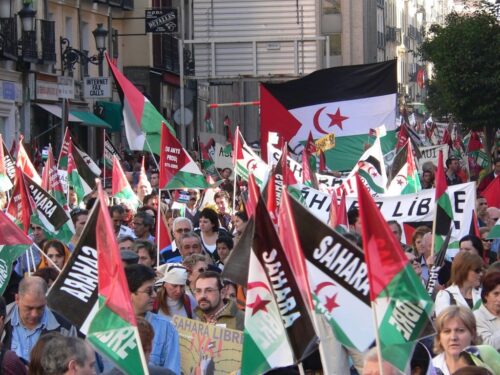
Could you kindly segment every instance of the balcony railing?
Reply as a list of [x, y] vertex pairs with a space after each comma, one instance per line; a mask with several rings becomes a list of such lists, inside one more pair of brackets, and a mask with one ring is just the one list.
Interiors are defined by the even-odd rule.
[[22, 48], [22, 57], [23, 61], [28, 62], [32, 62], [34, 63], [38, 62], [38, 57], [36, 39], [36, 30], [34, 31], [22, 31], [22, 38], [21, 42]]
[[8, 59], [17, 60], [18, 58], [18, 50], [17, 39], [18, 41], [17, 32], [17, 21], [15, 17], [10, 18], [4, 18], [0, 19], [0, 27], [1, 39], [2, 55]]
[[[162, 69], [178, 74], [180, 74], [178, 38], [172, 36], [167, 34], [158, 35], [160, 47], [155, 49], [156, 53], [154, 53], [154, 67]], [[190, 49], [184, 48], [184, 72], [186, 75], [190, 75], [194, 74], [194, 62]]]
[[56, 63], [56, 54], [55, 31], [55, 22], [53, 21], [39, 20], [40, 24], [41, 36], [41, 43], [42, 57], [43, 63], [48, 64], [52, 64]]

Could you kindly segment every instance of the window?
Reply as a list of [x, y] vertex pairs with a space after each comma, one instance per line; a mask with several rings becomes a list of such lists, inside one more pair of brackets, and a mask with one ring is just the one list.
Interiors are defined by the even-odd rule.
[[323, 5], [323, 14], [338, 14], [341, 12], [340, 1], [341, 0], [324, 0], [322, 1]]

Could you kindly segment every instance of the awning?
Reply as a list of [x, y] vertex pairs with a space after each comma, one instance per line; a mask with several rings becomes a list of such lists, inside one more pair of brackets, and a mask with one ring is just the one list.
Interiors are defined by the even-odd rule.
[[100, 116], [109, 124], [111, 125], [111, 132], [120, 132], [122, 127], [123, 118], [122, 111], [122, 107], [121, 103], [117, 103], [104, 101], [97, 101], [97, 106], [102, 107], [102, 112], [100, 112]]
[[[61, 119], [62, 117], [62, 109], [58, 105], [48, 104], [43, 104], [37, 103], [37, 107], [38, 106], [48, 112], [57, 117]], [[70, 113], [68, 117], [68, 121], [71, 122], [77, 122], [81, 123], [82, 121], [81, 119], [72, 115], [70, 110]]]
[[104, 128], [107, 130], [111, 130], [111, 126], [108, 123], [97, 116], [90, 112], [80, 111], [70, 111], [70, 115], [72, 115], [76, 117], [85, 125]]

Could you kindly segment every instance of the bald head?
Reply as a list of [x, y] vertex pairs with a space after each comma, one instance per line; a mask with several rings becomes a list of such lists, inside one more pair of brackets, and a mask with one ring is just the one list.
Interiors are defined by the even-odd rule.
[[495, 207], [488, 207], [486, 211], [487, 211], [488, 217], [487, 222], [487, 226], [490, 228], [494, 226], [496, 222], [500, 217], [500, 209], [499, 209]]
[[424, 234], [421, 241], [421, 246], [422, 254], [418, 254], [420, 255], [423, 255], [427, 258], [431, 253], [432, 241], [432, 232], [428, 232]]
[[40, 296], [45, 296], [47, 292], [48, 288], [47, 284], [43, 278], [36, 276], [32, 276], [30, 277], [26, 277], [21, 280], [18, 291], [18, 295], [23, 296], [27, 294], [35, 295]]

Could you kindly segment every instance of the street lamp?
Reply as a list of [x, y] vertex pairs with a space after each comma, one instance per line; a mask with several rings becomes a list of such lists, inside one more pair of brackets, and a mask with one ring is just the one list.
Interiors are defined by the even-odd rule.
[[103, 76], [103, 59], [108, 31], [104, 29], [102, 24], [97, 24], [97, 28], [92, 32], [94, 36], [98, 53], [97, 55], [89, 56], [86, 53], [72, 47], [68, 38], [60, 37], [61, 59], [61, 68], [63, 75], [66, 70], [72, 72], [76, 63], [83, 65], [90, 63], [94, 65], [98, 65], [99, 71], [99, 76]]
[[18, 14], [21, 19], [22, 24], [22, 28], [24, 31], [29, 32], [34, 31], [34, 21], [36, 13], [36, 11], [32, 8], [32, 4], [30, 3], [24, 3], [22, 8], [18, 13]]

